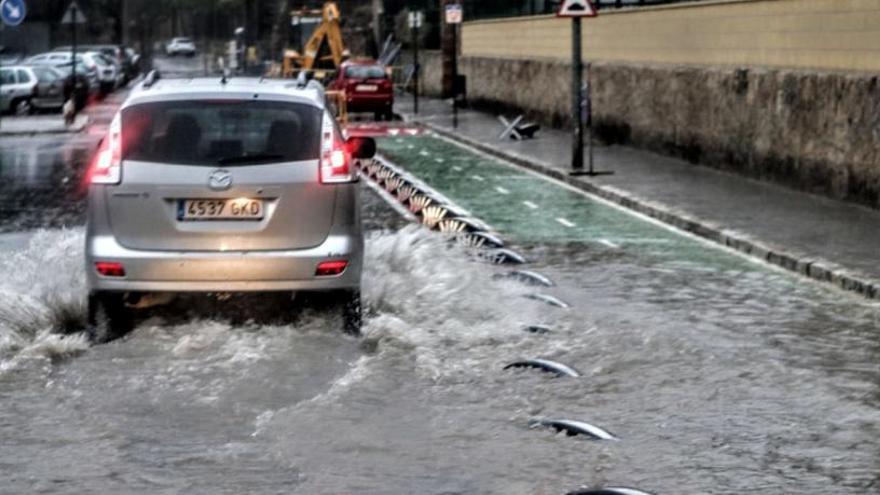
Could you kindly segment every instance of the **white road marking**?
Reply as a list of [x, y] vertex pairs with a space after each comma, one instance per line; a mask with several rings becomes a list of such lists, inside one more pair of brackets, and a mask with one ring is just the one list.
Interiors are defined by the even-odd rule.
[[463, 171], [463, 168], [459, 166], [452, 166], [453, 170], [459, 172]]
[[538, 209], [539, 207], [538, 205], [530, 201], [523, 201], [523, 204], [527, 207], [531, 209]]
[[472, 175], [472, 177], [474, 180], [482, 182], [486, 180], [482, 177], [478, 175]]
[[421, 150], [420, 152], [419, 150], [419, 155], [422, 156], [429, 156], [430, 154], [429, 152], [425, 150]]
[[620, 247], [619, 245], [606, 239], [599, 239], [598, 242], [604, 245], [613, 249], [619, 249]]
[[[445, 160], [442, 158], [435, 158], [435, 161], [438, 163], [444, 163]], [[458, 168], [457, 166], [456, 168]]]
[[569, 228], [573, 228], [577, 225], [567, 219], [562, 217], [558, 217], [560, 218], [556, 218], [556, 221], [561, 224]]
[[499, 194], [509, 195], [510, 193], [510, 191], [502, 187], [498, 186], [495, 187], [495, 188], [497, 192], [501, 193]]

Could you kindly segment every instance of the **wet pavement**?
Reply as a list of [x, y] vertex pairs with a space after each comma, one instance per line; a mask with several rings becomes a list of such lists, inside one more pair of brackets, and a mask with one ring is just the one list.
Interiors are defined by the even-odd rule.
[[[74, 218], [64, 231], [33, 201], [33, 224], [47, 229], [0, 236], [0, 439], [1, 493], [178, 493], [561, 494], [581, 486], [631, 485], [659, 494], [750, 493], [875, 494], [880, 486], [880, 332], [880, 305], [754, 262], [528, 173], [429, 136], [380, 141], [382, 152], [491, 225], [532, 261], [528, 266], [554, 279], [556, 287], [540, 289], [572, 304], [568, 311], [527, 298], [539, 290], [499, 276], [511, 268], [486, 264], [442, 236], [406, 223], [365, 186], [363, 212], [368, 230], [363, 291], [368, 314], [361, 338], [343, 335], [338, 317], [292, 304], [273, 303], [266, 309], [244, 307], [241, 319], [197, 311], [179, 315], [156, 312], [123, 339], [93, 347], [77, 331], [85, 316], [82, 225]], [[541, 418], [568, 418], [591, 422], [613, 433], [620, 441], [592, 441], [529, 426]], [[504, 370], [508, 362], [533, 357], [551, 358], [577, 369], [582, 377], [558, 377], [532, 369]], [[259, 312], [290, 313], [291, 323], [262, 323]], [[522, 331], [528, 324], [547, 324], [549, 334]]]
[[[621, 146], [597, 146], [595, 153], [595, 169], [615, 173], [589, 178], [596, 184], [614, 187], [645, 200], [659, 203], [670, 209], [719, 226], [723, 229], [737, 231], [771, 246], [777, 246], [806, 258], [823, 259], [864, 275], [866, 279], [880, 280], [880, 266], [877, 255], [880, 245], [880, 211], [798, 191], [649, 152]], [[571, 160], [570, 133], [555, 129], [540, 129], [537, 139], [521, 141], [499, 140], [498, 136], [503, 129], [493, 114], [470, 110], [460, 110], [458, 133], [513, 155], [561, 169], [569, 169]], [[418, 119], [452, 130], [451, 107], [442, 100], [422, 98]], [[411, 98], [398, 98], [397, 111], [411, 118]]]

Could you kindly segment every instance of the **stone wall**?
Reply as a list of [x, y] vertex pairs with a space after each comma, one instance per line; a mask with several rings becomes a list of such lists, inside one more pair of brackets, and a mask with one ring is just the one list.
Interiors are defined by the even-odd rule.
[[[880, 84], [877, 76], [866, 73], [826, 73], [776, 69], [712, 68], [603, 62], [594, 64], [590, 73], [595, 123], [599, 137], [605, 141], [629, 144], [678, 156], [700, 164], [730, 170], [758, 178], [778, 181], [790, 186], [880, 208]], [[472, 57], [462, 57], [459, 70], [468, 77], [468, 102], [482, 107], [521, 109], [548, 124], [560, 126], [570, 123], [570, 65], [554, 60], [535, 61]], [[439, 53], [437, 64], [426, 63], [424, 83], [428, 95], [438, 92]]]

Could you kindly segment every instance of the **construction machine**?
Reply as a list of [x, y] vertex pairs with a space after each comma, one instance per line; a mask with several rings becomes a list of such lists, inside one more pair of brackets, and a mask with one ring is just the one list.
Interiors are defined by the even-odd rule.
[[[282, 66], [282, 77], [294, 77], [298, 71], [314, 71], [320, 68], [325, 70], [329, 64], [331, 69], [338, 68], [349, 55], [342, 38], [340, 24], [341, 14], [336, 2], [326, 2], [321, 10], [312, 10], [304, 9], [292, 12], [292, 16], [299, 19], [320, 16], [321, 22], [305, 45], [302, 55], [295, 50], [285, 49]], [[322, 48], [325, 42], [329, 50], [329, 55], [320, 56]]]

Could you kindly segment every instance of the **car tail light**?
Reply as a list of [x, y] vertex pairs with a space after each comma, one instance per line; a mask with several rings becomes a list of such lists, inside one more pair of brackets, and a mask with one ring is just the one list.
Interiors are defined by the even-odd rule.
[[328, 184], [345, 183], [354, 182], [357, 178], [357, 168], [353, 166], [351, 157], [334, 130], [332, 121], [329, 116], [325, 115], [322, 130], [322, 135], [320, 169], [320, 179], [322, 183]]
[[333, 276], [342, 274], [348, 265], [348, 262], [344, 260], [338, 260], [334, 261], [327, 261], [319, 263], [316, 270], [316, 276]]
[[121, 263], [115, 262], [96, 262], [95, 265], [96, 271], [101, 275], [107, 277], [125, 277], [125, 271], [124, 267]]
[[97, 153], [91, 171], [91, 182], [97, 184], [118, 184], [121, 179], [121, 158], [122, 142], [120, 118], [118, 114], [113, 120], [110, 126], [108, 135], [105, 139]]

